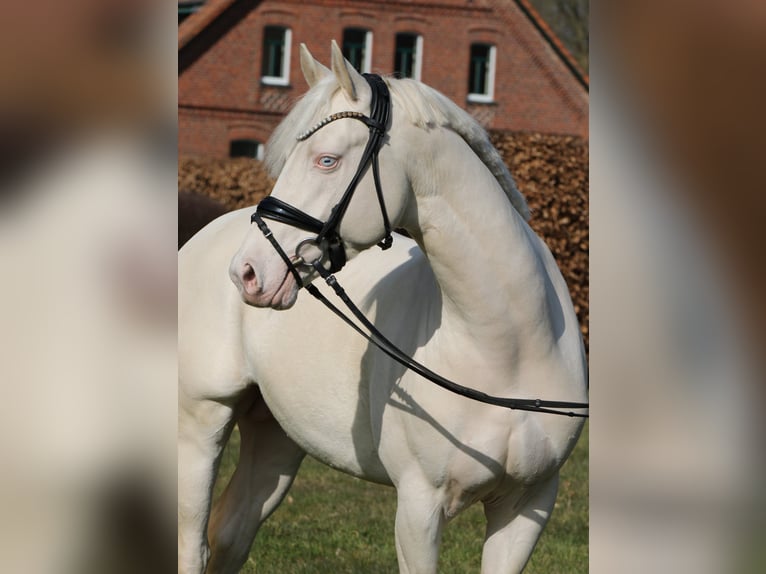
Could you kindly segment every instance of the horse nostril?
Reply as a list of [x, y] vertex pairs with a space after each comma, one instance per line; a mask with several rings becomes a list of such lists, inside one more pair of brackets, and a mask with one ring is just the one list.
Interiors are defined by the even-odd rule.
[[248, 283], [252, 282], [255, 278], [255, 273], [253, 267], [249, 263], [245, 263], [243, 272], [242, 277], [245, 282]]

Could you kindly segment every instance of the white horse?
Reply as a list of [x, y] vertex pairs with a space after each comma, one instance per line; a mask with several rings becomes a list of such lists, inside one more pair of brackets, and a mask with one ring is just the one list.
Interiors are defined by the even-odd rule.
[[[253, 208], [230, 213], [211, 223], [181, 250], [179, 268], [179, 572], [236, 572], [245, 561], [258, 528], [283, 499], [306, 453], [351, 475], [397, 488], [396, 544], [400, 573], [436, 573], [442, 527], [474, 502], [483, 502], [487, 523], [481, 570], [485, 574], [511, 574], [522, 571], [554, 507], [559, 469], [573, 449], [582, 428], [582, 419], [504, 409], [451, 394], [398, 365], [365, 341], [310, 297], [298, 295], [297, 279], [250, 218]], [[414, 80], [388, 79], [393, 114], [380, 157], [382, 188], [391, 224], [407, 230], [414, 240], [397, 235], [391, 250], [369, 249], [385, 234], [370, 169], [362, 178], [339, 228], [349, 262], [337, 277], [375, 325], [414, 358], [452, 380], [492, 395], [572, 401], [586, 400], [586, 366], [580, 332], [567, 287], [548, 249], [527, 224], [527, 206], [485, 132], [464, 112], [439, 93]], [[301, 46], [301, 66], [311, 89], [278, 128], [269, 144], [267, 161], [278, 180], [271, 194], [320, 219], [327, 218], [357, 168], [369, 131], [361, 122], [345, 119], [329, 123], [303, 142], [296, 136], [335, 111], [369, 112], [372, 89], [332, 44], [332, 70], [320, 64]], [[210, 513], [211, 492], [220, 455], [235, 422], [239, 425], [242, 443], [239, 464], [221, 500]], [[288, 254], [311, 235], [287, 224], [272, 223], [273, 235]], [[317, 274], [304, 266], [300, 281], [311, 282]]]

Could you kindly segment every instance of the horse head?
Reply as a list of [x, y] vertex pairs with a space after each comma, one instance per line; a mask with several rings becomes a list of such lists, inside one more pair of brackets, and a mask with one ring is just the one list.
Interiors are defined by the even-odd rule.
[[301, 67], [310, 89], [277, 129], [267, 145], [267, 162], [278, 176], [271, 195], [258, 206], [252, 227], [230, 265], [230, 276], [246, 302], [255, 306], [285, 309], [294, 305], [300, 286], [316, 278], [318, 264], [333, 272], [361, 251], [380, 242], [401, 218], [407, 204], [409, 186], [404, 170], [397, 168], [389, 145], [392, 127], [388, 89], [382, 79], [363, 76], [344, 58], [338, 45], [332, 41], [331, 70], [316, 61], [305, 46], [301, 44]]

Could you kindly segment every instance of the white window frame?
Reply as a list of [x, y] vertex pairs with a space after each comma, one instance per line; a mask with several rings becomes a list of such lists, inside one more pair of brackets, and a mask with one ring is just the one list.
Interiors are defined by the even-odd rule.
[[282, 27], [284, 30], [284, 55], [282, 63], [281, 76], [261, 76], [261, 82], [266, 85], [279, 86], [289, 86], [290, 61], [291, 53], [292, 31], [290, 27], [274, 26], [275, 27]]
[[494, 102], [495, 81], [496, 63], [496, 45], [489, 45], [489, 56], [487, 86], [487, 93], [469, 93], [466, 99], [470, 102], [481, 103], [490, 103]]
[[365, 50], [362, 73], [371, 73], [372, 54], [373, 34], [371, 30], [366, 30], [365, 35]]
[[415, 67], [413, 77], [414, 80], [420, 81], [422, 72], [423, 42], [423, 36], [417, 33], [416, 38], [416, 44]]

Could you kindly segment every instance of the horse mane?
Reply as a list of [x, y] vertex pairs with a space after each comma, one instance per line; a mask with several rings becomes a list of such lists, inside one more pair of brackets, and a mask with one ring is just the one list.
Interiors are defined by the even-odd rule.
[[418, 81], [410, 79], [399, 79], [388, 82], [393, 97], [397, 99], [407, 113], [414, 124], [425, 129], [440, 127], [449, 129], [460, 135], [463, 139], [487, 167], [494, 176], [512, 204], [525, 220], [529, 220], [529, 210], [525, 198], [518, 189], [508, 169], [499, 153], [492, 144], [486, 131], [475, 119], [444, 95], [432, 88]]
[[[386, 81], [393, 98], [409, 116], [412, 124], [427, 130], [439, 127], [450, 129], [461, 137], [488, 168], [506, 194], [512, 205], [525, 220], [529, 219], [529, 210], [525, 198], [518, 189], [500, 154], [492, 144], [486, 131], [476, 120], [441, 93], [420, 82], [410, 79], [394, 79], [387, 76]], [[330, 114], [329, 103], [333, 94], [340, 88], [333, 76], [329, 76], [298, 100], [292, 110], [274, 132], [266, 147], [265, 162], [271, 176], [275, 178], [279, 175], [289, 155], [296, 145], [298, 134], [324, 117]]]

